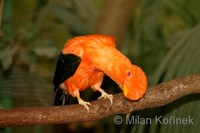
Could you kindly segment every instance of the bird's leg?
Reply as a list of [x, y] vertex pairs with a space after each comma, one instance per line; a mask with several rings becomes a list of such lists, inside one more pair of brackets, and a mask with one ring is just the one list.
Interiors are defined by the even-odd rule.
[[101, 94], [101, 95], [98, 99], [104, 98], [102, 99], [104, 99], [108, 98], [110, 101], [112, 105], [113, 101], [113, 95], [111, 94], [107, 94], [104, 90], [100, 88], [98, 84], [94, 85], [92, 87], [93, 90], [96, 90], [100, 92]]
[[110, 101], [112, 105], [113, 101], [113, 95], [111, 94], [107, 94], [103, 89], [99, 88], [98, 91], [100, 91], [101, 95], [98, 99], [104, 98], [102, 99], [104, 99], [108, 98]]
[[78, 101], [79, 104], [84, 106], [87, 110], [89, 113], [89, 107], [91, 104], [90, 103], [85, 101], [82, 99], [81, 100], [80, 94], [78, 90], [77, 89], [74, 93], [75, 97], [79, 100]]

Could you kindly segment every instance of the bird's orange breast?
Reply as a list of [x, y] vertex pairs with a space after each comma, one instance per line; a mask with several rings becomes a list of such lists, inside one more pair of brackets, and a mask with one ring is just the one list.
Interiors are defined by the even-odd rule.
[[69, 92], [73, 97], [74, 95], [74, 91], [77, 90], [81, 91], [85, 90], [85, 89], [90, 87], [94, 84], [102, 80], [104, 75], [104, 73], [96, 69], [86, 61], [84, 60], [82, 60], [82, 61], [74, 75], [65, 81], [65, 84]]

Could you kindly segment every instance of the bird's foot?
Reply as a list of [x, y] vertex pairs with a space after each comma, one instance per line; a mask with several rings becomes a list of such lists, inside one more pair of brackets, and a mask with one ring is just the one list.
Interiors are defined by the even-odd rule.
[[89, 106], [91, 106], [91, 104], [90, 103], [85, 101], [81, 99], [78, 100], [78, 101], [80, 105], [83, 105], [87, 110], [89, 113]]
[[100, 97], [97, 99], [102, 99], [103, 97], [104, 101], [107, 97], [110, 101], [112, 105], [113, 102], [113, 95], [112, 94], [108, 94], [104, 92], [102, 92]]

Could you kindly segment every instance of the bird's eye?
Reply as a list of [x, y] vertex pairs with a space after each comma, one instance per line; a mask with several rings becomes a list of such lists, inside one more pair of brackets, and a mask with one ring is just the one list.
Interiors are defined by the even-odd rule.
[[131, 72], [129, 70], [127, 73], [127, 77], [130, 77], [131, 76]]

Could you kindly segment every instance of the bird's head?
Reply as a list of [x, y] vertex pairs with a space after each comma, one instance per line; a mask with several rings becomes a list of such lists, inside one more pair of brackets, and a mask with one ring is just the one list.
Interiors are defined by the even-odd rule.
[[145, 73], [143, 72], [141, 68], [135, 65], [131, 65], [127, 71], [126, 69], [125, 75], [125, 79], [123, 85], [121, 85], [121, 87], [123, 91], [124, 97], [125, 97], [131, 100], [137, 100], [141, 98], [144, 94], [146, 91], [147, 85], [147, 81]]

